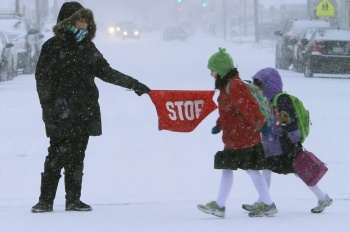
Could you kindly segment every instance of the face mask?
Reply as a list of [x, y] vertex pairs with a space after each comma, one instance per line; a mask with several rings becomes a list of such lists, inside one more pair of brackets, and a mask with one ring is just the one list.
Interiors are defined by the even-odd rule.
[[83, 40], [88, 33], [88, 31], [86, 30], [81, 30], [77, 28], [74, 26], [69, 26], [67, 27], [68, 31], [69, 31], [73, 32], [75, 36], [77, 42], [79, 42]]

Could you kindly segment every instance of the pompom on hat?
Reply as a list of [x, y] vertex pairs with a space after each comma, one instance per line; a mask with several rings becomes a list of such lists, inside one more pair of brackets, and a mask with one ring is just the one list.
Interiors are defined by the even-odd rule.
[[222, 77], [223, 77], [229, 73], [234, 67], [234, 65], [232, 57], [227, 53], [225, 48], [219, 48], [219, 51], [215, 53], [209, 58], [208, 63], [208, 69], [213, 70], [217, 73]]

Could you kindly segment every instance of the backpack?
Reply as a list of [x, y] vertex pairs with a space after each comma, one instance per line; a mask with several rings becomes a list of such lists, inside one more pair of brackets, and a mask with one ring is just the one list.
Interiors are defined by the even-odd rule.
[[296, 97], [285, 92], [284, 93], [280, 93], [275, 96], [273, 100], [273, 106], [277, 108], [277, 101], [279, 97], [279, 96], [284, 95], [288, 96], [290, 100], [291, 101], [297, 117], [298, 121], [298, 128], [300, 132], [301, 136], [300, 138], [300, 142], [303, 143], [309, 134], [310, 130], [310, 126], [311, 124], [309, 112], [304, 106], [301, 100]]
[[[259, 106], [259, 110], [264, 117], [264, 118], [266, 122], [269, 127], [273, 124], [275, 118], [274, 116], [274, 112], [270, 102], [266, 97], [262, 95], [261, 91], [255, 85], [249, 81], [241, 81], [246, 84], [246, 85], [249, 89], [252, 95], [258, 104]], [[229, 87], [232, 81], [235, 81], [233, 80], [229, 82], [226, 87], [226, 92], [229, 96], [230, 94]]]

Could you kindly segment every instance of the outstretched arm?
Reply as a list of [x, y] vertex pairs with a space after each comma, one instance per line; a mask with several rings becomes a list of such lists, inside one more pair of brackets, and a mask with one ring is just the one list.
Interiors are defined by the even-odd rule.
[[105, 60], [103, 56], [96, 48], [96, 51], [93, 56], [97, 60], [94, 64], [95, 73], [97, 77], [106, 82], [123, 87], [134, 90], [137, 95], [141, 96], [141, 95], [149, 92], [150, 88], [144, 84], [133, 78], [121, 72], [110, 67], [110, 66], [106, 59]]

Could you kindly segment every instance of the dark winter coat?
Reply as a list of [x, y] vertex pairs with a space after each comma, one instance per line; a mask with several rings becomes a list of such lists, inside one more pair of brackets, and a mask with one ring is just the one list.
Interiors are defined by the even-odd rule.
[[[102, 134], [100, 107], [98, 102], [99, 93], [93, 78], [97, 77], [106, 82], [124, 87], [130, 89], [135, 89], [140, 83], [135, 79], [111, 68], [106, 60], [91, 40], [95, 37], [96, 27], [91, 10], [80, 7], [80, 5], [72, 7], [66, 4], [66, 8], [62, 7], [58, 18], [58, 22], [54, 29], [54, 36], [43, 44], [35, 75], [37, 86], [37, 90], [43, 112], [43, 119], [45, 123], [47, 137], [74, 137], [82, 135], [87, 135], [97, 136]], [[80, 42], [76, 42], [74, 34], [66, 30], [68, 25], [74, 25], [74, 22], [80, 18], [87, 19], [88, 25], [88, 35]]]

